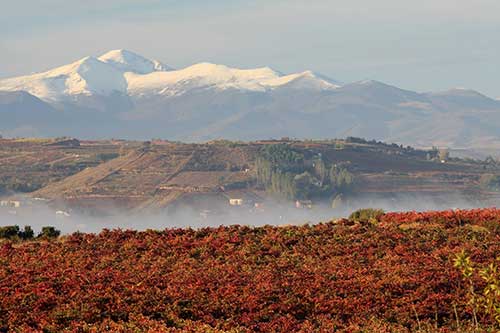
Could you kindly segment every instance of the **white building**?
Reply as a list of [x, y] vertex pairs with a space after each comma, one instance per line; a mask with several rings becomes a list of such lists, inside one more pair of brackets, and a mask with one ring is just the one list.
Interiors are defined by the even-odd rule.
[[241, 198], [230, 198], [229, 200], [229, 204], [233, 206], [239, 206], [243, 205], [243, 199]]
[[21, 206], [21, 202], [20, 201], [10, 200], [4, 200], [0, 201], [0, 207], [18, 208]]

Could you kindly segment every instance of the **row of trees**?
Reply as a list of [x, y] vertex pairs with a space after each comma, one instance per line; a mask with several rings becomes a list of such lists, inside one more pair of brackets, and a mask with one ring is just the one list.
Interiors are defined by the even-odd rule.
[[486, 190], [498, 192], [500, 192], [500, 175], [490, 174], [483, 174], [480, 178], [479, 183], [482, 188]]
[[28, 181], [14, 177], [2, 177], [0, 180], [0, 193], [10, 193], [14, 192], [17, 193], [27, 193], [35, 191], [41, 188], [44, 185], [40, 182], [34, 181]]
[[[34, 239], [35, 233], [31, 226], [26, 226], [21, 230], [17, 224], [13, 226], [8, 226], [0, 227], [0, 239], [5, 239], [16, 240], [14, 239], [27, 240]], [[41, 229], [40, 233], [36, 237], [37, 238], [56, 238], [60, 236], [60, 231], [55, 228], [51, 226], [46, 226]]]
[[311, 161], [307, 161], [302, 153], [285, 144], [278, 144], [264, 147], [256, 163], [257, 175], [258, 184], [262, 186], [267, 190], [272, 193], [288, 199], [309, 199], [314, 197], [329, 196], [335, 196], [350, 191], [354, 183], [354, 178], [353, 174], [349, 172], [345, 165], [336, 165], [338, 164], [327, 165], [324, 161], [321, 156], [317, 156]]

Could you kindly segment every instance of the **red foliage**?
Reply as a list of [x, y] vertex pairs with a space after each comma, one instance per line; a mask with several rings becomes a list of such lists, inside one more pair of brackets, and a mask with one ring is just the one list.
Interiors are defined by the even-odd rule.
[[329, 332], [337, 330], [410, 331], [416, 328], [417, 320], [438, 325], [444, 333], [454, 323], [453, 304], [456, 304], [462, 319], [470, 317], [466, 305], [465, 289], [459, 272], [452, 267], [453, 255], [464, 249], [471, 254], [475, 262], [489, 262], [500, 253], [500, 211], [492, 209], [466, 211], [390, 213], [382, 216], [379, 226], [369, 223], [328, 223], [311, 226], [250, 228], [242, 226], [211, 228], [196, 230], [168, 229], [164, 231], [104, 231], [97, 235], [79, 233], [53, 241], [5, 243], [0, 246], [0, 330], [39, 332], [55, 332], [63, 330], [78, 332], [197, 332], [233, 330], [237, 332]]

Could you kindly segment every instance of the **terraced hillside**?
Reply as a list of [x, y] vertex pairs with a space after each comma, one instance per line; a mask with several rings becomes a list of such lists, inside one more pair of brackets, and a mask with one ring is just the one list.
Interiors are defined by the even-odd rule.
[[[191, 201], [197, 197], [210, 196], [226, 206], [229, 198], [251, 197], [253, 202], [264, 201], [277, 194], [273, 184], [268, 187], [259, 181], [259, 161], [268, 147], [281, 147], [298, 155], [301, 159], [299, 173], [305, 170], [310, 176], [311, 188], [307, 195], [313, 197], [315, 201], [327, 201], [332, 199], [338, 191], [318, 183], [329, 182], [318, 175], [318, 166], [321, 162], [325, 168], [345, 170], [354, 181], [348, 190], [342, 189], [350, 196], [380, 194], [384, 195], [408, 193], [439, 195], [466, 193], [482, 198], [486, 197], [495, 198], [497, 194], [480, 187], [481, 177], [486, 174], [500, 174], [500, 169], [495, 163], [455, 159], [440, 160], [437, 151], [423, 151], [410, 148], [361, 140], [303, 141], [282, 140], [245, 143], [218, 141], [201, 144], [188, 144], [163, 141], [143, 142], [82, 142], [79, 147], [66, 147], [41, 145], [21, 146], [10, 158], [4, 148], [3, 161], [20, 161], [35, 159], [34, 165], [49, 165], [49, 171], [26, 173], [26, 177], [43, 179], [47, 186], [32, 192], [32, 196], [70, 203], [75, 206], [94, 208], [105, 205], [136, 210], [159, 209], [170, 205], [175, 202]], [[79, 169], [51, 169], [50, 165], [73, 165], [82, 161], [85, 157], [88, 164], [79, 164]], [[294, 175], [278, 165], [273, 172], [283, 175]], [[106, 161], [95, 158], [104, 154], [111, 158]], [[38, 156], [36, 151], [44, 151], [43, 156]], [[3, 169], [1, 177], [5, 177]]]
[[248, 170], [253, 156], [248, 149], [244, 150], [216, 144], [197, 145], [168, 143], [160, 144], [147, 144], [127, 154], [74, 175], [63, 180], [52, 184], [34, 193], [35, 196], [51, 199], [63, 198], [69, 201], [90, 204], [94, 203], [101, 204], [105, 202], [117, 204], [136, 209], [157, 208], [166, 206], [172, 201], [179, 198], [184, 194], [221, 192], [221, 186], [237, 182], [250, 182], [252, 177]]
[[0, 194], [4, 194], [35, 191], [43, 187], [76, 174], [88, 168], [92, 168], [118, 156], [135, 149], [136, 144], [132, 142], [114, 141], [103, 141], [95, 142], [61, 138], [62, 139], [16, 139], [12, 140], [0, 139]]

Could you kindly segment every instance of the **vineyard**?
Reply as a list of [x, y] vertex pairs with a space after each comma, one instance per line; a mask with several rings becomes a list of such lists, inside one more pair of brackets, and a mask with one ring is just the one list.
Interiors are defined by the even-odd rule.
[[[483, 266], [493, 262], [500, 253], [500, 209], [482, 209], [465, 211], [389, 213], [379, 215], [375, 218], [333, 221], [314, 225], [275, 227], [269, 226], [254, 228], [239, 226], [198, 229], [171, 229], [141, 232], [116, 230], [106, 230], [96, 235], [77, 233], [55, 239], [19, 240], [3, 240], [0, 246], [0, 332], [335, 332], [471, 332], [474, 326], [477, 332], [496, 327], [494, 318], [474, 309], [469, 300], [469, 283], [454, 263], [459, 253], [466, 253], [474, 265]], [[485, 285], [480, 277], [473, 275], [469, 278], [480, 292]]]

